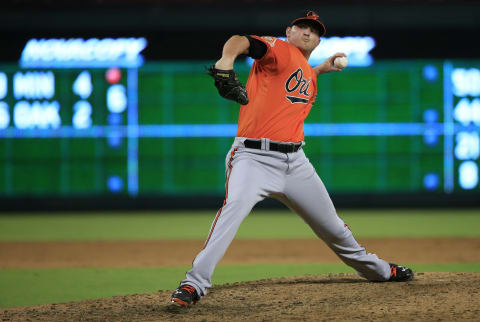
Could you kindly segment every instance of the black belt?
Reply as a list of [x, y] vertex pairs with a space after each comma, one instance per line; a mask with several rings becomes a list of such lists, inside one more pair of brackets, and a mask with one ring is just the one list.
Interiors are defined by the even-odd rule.
[[[270, 142], [269, 145], [269, 150], [278, 152], [287, 153], [297, 152], [301, 147], [303, 143], [280, 143]], [[257, 149], [261, 149], [262, 142], [260, 141], [248, 139], [244, 141], [244, 146], [247, 148]]]

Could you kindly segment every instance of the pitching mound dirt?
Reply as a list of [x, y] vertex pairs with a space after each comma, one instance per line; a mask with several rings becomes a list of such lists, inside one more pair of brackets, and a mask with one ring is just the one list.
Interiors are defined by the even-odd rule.
[[480, 273], [417, 273], [415, 280], [407, 283], [371, 283], [350, 274], [328, 275], [273, 279], [244, 283], [238, 283], [213, 287], [205, 298], [195, 305], [187, 309], [173, 308], [167, 305], [171, 294], [170, 290], [151, 294], [143, 294], [77, 302], [0, 310], [0, 318], [4, 321], [176, 321], [281, 321], [305, 320], [314, 321], [394, 321], [478, 321], [480, 316]]

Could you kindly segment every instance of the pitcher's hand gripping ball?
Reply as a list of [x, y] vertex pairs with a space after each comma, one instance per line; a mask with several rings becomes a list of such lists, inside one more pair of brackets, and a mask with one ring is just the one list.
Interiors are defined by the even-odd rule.
[[348, 61], [346, 57], [336, 57], [334, 61], [334, 66], [337, 68], [343, 69], [344, 68], [348, 65]]
[[215, 81], [214, 83], [220, 95], [226, 99], [232, 100], [242, 105], [245, 105], [249, 103], [249, 101], [245, 87], [240, 83], [236, 74], [233, 69], [231, 70], [224, 70], [216, 69], [214, 65], [207, 68], [208, 74], [213, 77]]

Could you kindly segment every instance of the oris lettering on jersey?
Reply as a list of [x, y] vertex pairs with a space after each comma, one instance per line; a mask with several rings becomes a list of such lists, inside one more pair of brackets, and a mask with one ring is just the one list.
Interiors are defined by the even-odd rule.
[[298, 96], [286, 95], [286, 97], [292, 104], [297, 103], [302, 103], [307, 104], [309, 101], [310, 93], [308, 93], [309, 87], [312, 79], [305, 80], [303, 77], [303, 69], [299, 68], [289, 76], [285, 84], [285, 90], [289, 93], [294, 93], [294, 92], [298, 93]]
[[267, 46], [267, 50], [262, 58], [254, 60], [246, 86], [250, 101], [248, 105], [244, 105], [240, 108], [237, 132], [237, 137], [260, 138], [268, 138], [273, 141], [288, 142], [300, 142], [304, 140], [303, 124], [315, 101], [315, 97], [317, 93], [316, 72], [308, 63], [308, 61], [301, 51], [293, 45], [280, 39], [267, 37], [250, 36], [260, 41]]

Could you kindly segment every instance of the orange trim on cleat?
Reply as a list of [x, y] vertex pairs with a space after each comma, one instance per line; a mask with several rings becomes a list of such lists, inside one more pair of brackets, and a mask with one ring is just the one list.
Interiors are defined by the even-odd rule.
[[391, 266], [391, 269], [390, 276], [396, 277], [397, 273], [396, 266]]
[[390, 264], [390, 277], [388, 281], [399, 282], [406, 282], [410, 281], [414, 279], [414, 272], [409, 268], [394, 264]]
[[171, 300], [171, 304], [176, 306], [187, 307], [192, 304], [195, 304], [200, 298], [196, 290], [193, 286], [189, 285], [182, 285], [177, 289], [176, 289], [172, 295]]
[[181, 287], [185, 290], [192, 294], [196, 291], [194, 287], [190, 285], [185, 285]]
[[172, 298], [171, 301], [172, 304], [183, 307], [188, 307], [188, 303], [177, 298]]

